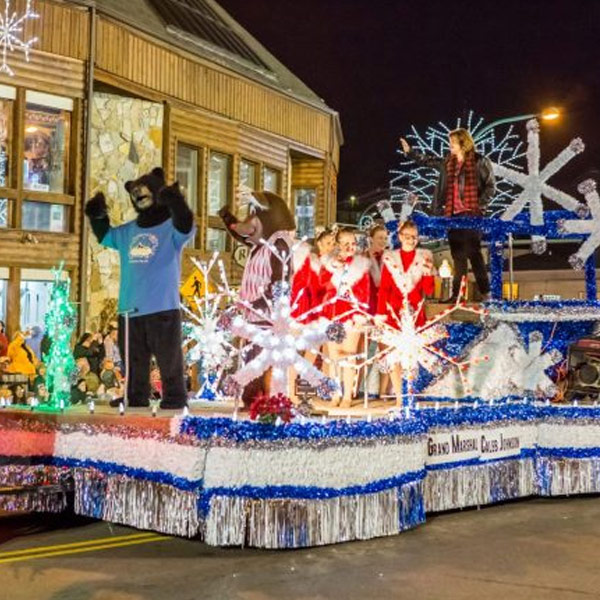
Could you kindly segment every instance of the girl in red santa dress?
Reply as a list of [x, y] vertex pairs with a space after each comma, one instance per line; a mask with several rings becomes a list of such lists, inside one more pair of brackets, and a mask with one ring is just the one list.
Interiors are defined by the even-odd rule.
[[[341, 368], [343, 387], [343, 398], [336, 396], [332, 401], [332, 406], [337, 406], [341, 402], [341, 406], [346, 408], [351, 406], [356, 376], [356, 358], [363, 326], [367, 320], [360, 311], [368, 312], [371, 286], [370, 259], [357, 253], [357, 243], [354, 231], [348, 228], [341, 228], [336, 235], [336, 251], [323, 259], [319, 281], [324, 290], [323, 303], [338, 297], [339, 299], [323, 307], [323, 315], [328, 319], [343, 322], [347, 336], [341, 343], [329, 342], [328, 347], [329, 358], [336, 364], [345, 363]], [[356, 310], [358, 302], [361, 310]]]
[[294, 251], [292, 262], [293, 266], [293, 272], [291, 292], [292, 316], [305, 322], [313, 321], [319, 317], [318, 311], [312, 312], [307, 315], [309, 311], [319, 306], [322, 301], [324, 293], [319, 283], [319, 275], [321, 267], [321, 259], [331, 253], [334, 247], [335, 241], [334, 233], [330, 229], [325, 229], [315, 236], [314, 248], [307, 242], [300, 243]]
[[[434, 293], [434, 268], [432, 255], [429, 250], [417, 248], [418, 240], [418, 230], [416, 224], [411, 221], [406, 221], [399, 226], [398, 234], [401, 245], [400, 249], [387, 251], [383, 255], [381, 279], [378, 296], [377, 313], [383, 321], [392, 327], [397, 328], [402, 317], [404, 302], [408, 302], [413, 311], [420, 310], [414, 317], [415, 326], [419, 327], [425, 323], [426, 319], [422, 302], [425, 297]], [[390, 375], [397, 404], [400, 407], [402, 400], [402, 376], [400, 364], [395, 364], [392, 369]]]

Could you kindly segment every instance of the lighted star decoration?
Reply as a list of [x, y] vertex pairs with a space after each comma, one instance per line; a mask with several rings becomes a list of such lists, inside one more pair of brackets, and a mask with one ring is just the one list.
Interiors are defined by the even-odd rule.
[[577, 270], [583, 269], [586, 261], [595, 251], [600, 245], [600, 198], [595, 180], [587, 179], [579, 184], [578, 191], [584, 195], [592, 217], [588, 219], [577, 219], [560, 221], [558, 225], [561, 232], [570, 234], [574, 233], [588, 236], [576, 253], [570, 256], [569, 261], [573, 268]]
[[29, 52], [33, 44], [38, 41], [37, 36], [24, 41], [21, 37], [25, 25], [28, 20], [39, 18], [39, 15], [33, 11], [31, 0], [27, 0], [25, 12], [19, 16], [16, 11], [11, 11], [11, 4], [10, 0], [5, 0], [4, 12], [0, 14], [0, 48], [2, 48], [2, 62], [0, 66], [0, 72], [4, 72], [10, 76], [14, 76], [14, 72], [8, 64], [9, 54], [17, 50], [23, 51], [26, 61], [29, 62]]
[[[544, 218], [543, 197], [555, 202], [564, 208], [581, 216], [586, 216], [587, 208], [570, 195], [555, 188], [546, 182], [573, 158], [584, 150], [585, 146], [580, 138], [576, 138], [540, 171], [540, 154], [539, 123], [535, 118], [527, 122], [527, 139], [528, 143], [527, 154], [527, 174], [499, 164], [493, 164], [495, 176], [507, 180], [521, 187], [522, 191], [518, 196], [506, 209], [502, 214], [500, 218], [505, 221], [511, 221], [529, 205], [530, 224], [534, 226], [540, 226], [544, 224]], [[546, 241], [544, 236], [534, 235], [532, 239], [532, 249], [535, 254], [542, 254], [546, 248]]]
[[464, 373], [469, 365], [488, 359], [486, 357], [461, 361], [449, 355], [436, 345], [448, 336], [448, 330], [441, 321], [458, 310], [469, 312], [483, 316], [487, 311], [481, 307], [467, 306], [463, 299], [466, 287], [466, 279], [463, 278], [456, 303], [418, 327], [416, 321], [422, 307], [423, 301], [414, 312], [407, 301], [405, 302], [401, 314], [397, 315], [390, 310], [394, 317], [396, 324], [395, 328], [384, 322], [376, 321], [377, 328], [375, 336], [385, 347], [364, 363], [377, 362], [387, 371], [395, 365], [400, 364], [403, 378], [407, 382], [409, 400], [414, 396], [412, 385], [420, 367], [431, 373], [438, 373], [445, 364], [457, 368], [465, 394], [471, 393]]
[[540, 331], [534, 331], [529, 336], [529, 342], [527, 350], [522, 346], [512, 347], [511, 353], [514, 360], [519, 366], [509, 377], [517, 388], [541, 397], [550, 397], [556, 394], [556, 385], [546, 373], [547, 369], [555, 365], [563, 359], [562, 354], [556, 348], [546, 352], [542, 345], [543, 337]]
[[312, 314], [320, 312], [325, 305], [336, 300], [335, 298], [294, 317], [292, 314], [297, 305], [291, 303], [290, 287], [287, 283], [287, 275], [294, 246], [288, 255], [283, 256], [274, 245], [269, 245], [269, 249], [283, 264], [283, 280], [277, 283], [277, 289], [272, 298], [268, 298], [263, 294], [266, 306], [265, 310], [257, 309], [247, 302], [238, 300], [239, 305], [252, 315], [254, 322], [240, 315], [234, 318], [231, 325], [231, 333], [249, 340], [254, 345], [260, 348], [259, 354], [244, 364], [233, 374], [232, 379], [241, 389], [255, 379], [271, 369], [271, 395], [281, 394], [288, 395], [290, 383], [290, 368], [296, 372], [312, 386], [317, 387], [320, 396], [325, 397], [337, 389], [337, 384], [318, 369], [305, 357], [304, 353], [320, 354], [320, 347], [331, 338], [332, 324], [324, 319], [307, 323], [303, 321]]
[[[198, 261], [194, 258], [190, 259], [203, 276], [203, 294], [194, 296], [191, 310], [184, 304], [180, 304], [188, 319], [184, 326], [184, 347], [188, 348], [186, 355], [187, 359], [194, 362], [201, 361], [204, 371], [208, 374], [198, 394], [199, 398], [204, 396], [206, 386], [211, 387], [209, 391], [219, 396], [217, 387], [224, 370], [230, 363], [232, 357], [237, 353], [237, 349], [232, 343], [232, 335], [223, 322], [223, 311], [234, 302], [235, 295], [230, 288], [222, 261], [215, 252], [209, 262]], [[219, 269], [221, 284], [217, 286], [216, 291], [209, 291], [209, 280], [211, 273], [215, 267]]]

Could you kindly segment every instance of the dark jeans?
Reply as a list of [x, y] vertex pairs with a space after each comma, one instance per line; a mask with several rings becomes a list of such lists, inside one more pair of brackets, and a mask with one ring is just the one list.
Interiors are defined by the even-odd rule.
[[[149, 373], [151, 356], [155, 356], [160, 371], [162, 384], [162, 395], [161, 408], [181, 408], [186, 404], [187, 398], [184, 380], [184, 372], [182, 346], [182, 332], [181, 315], [179, 310], [170, 310], [143, 316], [129, 318], [129, 367], [128, 398], [130, 406], [148, 406], [150, 395]], [[119, 316], [119, 347], [123, 361], [125, 362], [125, 317]]]
[[448, 239], [452, 258], [454, 263], [453, 296], [457, 296], [459, 291], [462, 278], [468, 274], [468, 261], [470, 261], [471, 265], [479, 291], [482, 295], [489, 293], [490, 289], [489, 279], [481, 248], [481, 234], [477, 231], [466, 229], [450, 229], [448, 232]]

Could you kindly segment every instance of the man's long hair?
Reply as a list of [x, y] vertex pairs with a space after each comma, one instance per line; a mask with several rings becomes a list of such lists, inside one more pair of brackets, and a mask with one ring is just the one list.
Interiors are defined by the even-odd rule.
[[475, 149], [475, 144], [473, 139], [469, 131], [463, 128], [459, 128], [454, 130], [453, 130], [448, 134], [450, 138], [454, 138], [457, 139], [462, 150], [465, 155], [470, 152], [473, 152]]

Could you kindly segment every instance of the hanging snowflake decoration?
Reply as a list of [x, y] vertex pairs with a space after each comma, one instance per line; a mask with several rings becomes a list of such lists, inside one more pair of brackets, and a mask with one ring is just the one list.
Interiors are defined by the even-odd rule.
[[[412, 148], [418, 152], [441, 158], [447, 155], [450, 151], [448, 136], [449, 132], [456, 128], [463, 127], [469, 130], [475, 142], [477, 151], [497, 164], [513, 169], [521, 169], [521, 160], [525, 154], [522, 150], [523, 143], [511, 125], [502, 130], [496, 128], [485, 130], [484, 118], [476, 118], [471, 110], [465, 122], [458, 117], [454, 126], [449, 126], [442, 122], [427, 128], [423, 135], [412, 125], [410, 133], [405, 136]], [[439, 175], [438, 171], [429, 167], [417, 166], [399, 150], [401, 157], [400, 166], [390, 171], [392, 176], [390, 184], [391, 201], [396, 213], [415, 206], [413, 195], [424, 208], [431, 206], [435, 189]], [[513, 201], [516, 195], [514, 186], [509, 180], [498, 183], [496, 194], [488, 208], [491, 215], [496, 214]]]
[[29, 52], [33, 44], [38, 41], [37, 36], [28, 40], [23, 40], [21, 36], [23, 32], [26, 22], [30, 19], [35, 19], [40, 17], [33, 10], [31, 0], [27, 0], [25, 11], [21, 16], [17, 15], [16, 11], [11, 11], [11, 4], [10, 0], [5, 0], [5, 6], [3, 15], [0, 11], [0, 46], [2, 49], [2, 63], [0, 66], [0, 72], [4, 72], [10, 76], [14, 76], [14, 72], [8, 64], [9, 53], [19, 50], [23, 51], [26, 61], [29, 62]]
[[522, 346], [514, 347], [511, 351], [513, 360], [521, 367], [508, 374], [517, 389], [532, 393], [537, 396], [548, 397], [554, 396], [556, 392], [556, 386], [550, 377], [546, 374], [546, 370], [555, 365], [562, 360], [562, 355], [556, 348], [546, 353], [542, 345], [543, 337], [540, 331], [533, 331], [529, 336], [528, 350]]
[[[568, 163], [571, 159], [584, 150], [584, 144], [580, 138], [575, 139], [557, 156], [540, 171], [539, 123], [534, 119], [527, 122], [528, 138], [527, 158], [528, 172], [523, 173], [499, 164], [494, 164], [494, 171], [497, 177], [513, 182], [522, 188], [522, 193], [505, 209], [500, 218], [505, 221], [511, 221], [529, 205], [530, 224], [534, 226], [540, 226], [544, 224], [544, 218], [543, 197], [555, 202], [567, 210], [577, 213], [581, 218], [587, 214], [587, 208], [571, 196], [555, 188], [547, 183], [548, 179], [555, 174]], [[544, 236], [532, 236], [532, 249], [535, 254], [542, 254], [546, 248], [546, 241]]]
[[254, 320], [239, 315], [232, 321], [231, 334], [245, 338], [260, 349], [258, 355], [251, 359], [233, 374], [232, 379], [242, 388], [271, 368], [271, 394], [288, 394], [290, 369], [292, 369], [312, 386], [327, 394], [339, 388], [337, 383], [326, 376], [305, 357], [303, 353], [319, 354], [320, 347], [329, 340], [331, 336], [340, 339], [339, 329], [330, 329], [330, 322], [324, 319], [307, 323], [305, 321], [308, 316], [321, 311], [323, 304], [295, 317], [291, 316], [296, 306], [291, 304], [290, 287], [285, 281], [294, 247], [288, 256], [282, 256], [274, 246], [270, 245], [269, 249], [283, 264], [283, 281], [277, 285], [277, 293], [270, 299], [263, 295], [267, 308], [263, 310], [257, 309], [247, 302], [238, 302]]
[[[216, 252], [208, 263], [198, 261], [192, 257], [192, 261], [201, 274], [204, 282], [202, 296], [194, 296], [192, 303], [193, 311], [183, 304], [181, 306], [188, 318], [183, 328], [184, 347], [187, 348], [186, 359], [191, 362], [199, 363], [202, 373], [202, 387], [197, 397], [206, 398], [218, 396], [217, 387], [224, 369], [228, 367], [237, 350], [232, 343], [232, 335], [223, 325], [222, 317], [224, 309], [233, 302], [234, 296], [228, 285], [225, 270], [222, 262]], [[208, 284], [211, 271], [218, 264], [222, 284], [218, 286], [216, 292], [211, 292]]]
[[584, 268], [585, 263], [600, 245], [600, 198], [597, 188], [596, 181], [589, 179], [580, 183], [577, 190], [584, 195], [591, 214], [589, 219], [566, 220], [560, 221], [558, 225], [561, 232], [569, 234], [588, 234], [588, 237], [580, 247], [576, 253], [570, 256], [569, 261], [574, 269], [579, 270]]

